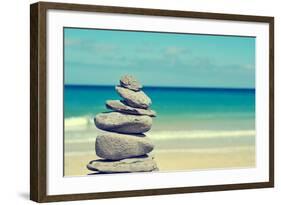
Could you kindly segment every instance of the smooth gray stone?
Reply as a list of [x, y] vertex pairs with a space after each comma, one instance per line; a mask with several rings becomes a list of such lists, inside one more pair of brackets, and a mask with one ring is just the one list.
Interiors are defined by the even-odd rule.
[[96, 171], [102, 173], [117, 173], [138, 172], [145, 172], [158, 171], [157, 165], [155, 161], [152, 157], [145, 156], [146, 157], [133, 158], [120, 160], [120, 161], [97, 160], [90, 161], [88, 165], [87, 166], [88, 169], [92, 171]]
[[121, 101], [117, 100], [107, 100], [106, 103], [106, 107], [109, 109], [123, 113], [139, 115], [145, 115], [149, 116], [154, 117], [156, 116], [156, 112], [152, 110], [148, 109], [144, 109], [136, 108], [129, 106], [125, 104]]
[[105, 133], [97, 136], [95, 144], [95, 149], [97, 156], [98, 156], [105, 159], [113, 160], [117, 160], [134, 157], [145, 155], [153, 150], [154, 146], [146, 137], [141, 137], [132, 135], [128, 135], [113, 133]]
[[125, 75], [121, 77], [120, 81], [120, 85], [131, 90], [135, 91], [139, 91], [142, 87], [142, 85], [140, 84], [138, 80], [131, 75]]
[[132, 107], [139, 108], [147, 109], [152, 103], [150, 98], [142, 91], [138, 91], [136, 92], [129, 89], [118, 86], [116, 86], [116, 90], [122, 98], [124, 98], [125, 103]]
[[130, 115], [122, 113], [116, 112], [111, 112], [107, 113], [101, 113], [95, 116], [94, 120], [95, 122], [96, 127], [103, 130], [121, 133], [130, 134], [144, 133], [150, 130], [152, 125], [152, 118], [148, 116], [142, 115], [143, 116], [134, 115]]

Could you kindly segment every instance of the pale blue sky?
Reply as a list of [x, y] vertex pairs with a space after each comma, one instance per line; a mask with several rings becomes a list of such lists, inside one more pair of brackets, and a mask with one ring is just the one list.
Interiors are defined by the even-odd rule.
[[125, 74], [130, 74], [134, 75], [141, 81], [144, 86], [170, 86], [193, 87], [210, 87], [255, 88], [255, 37], [220, 36], [208, 35], [179, 34], [148, 32], [138, 32], [88, 29], [64, 28], [64, 38], [65, 84], [110, 85], [117, 85], [120, 77]]

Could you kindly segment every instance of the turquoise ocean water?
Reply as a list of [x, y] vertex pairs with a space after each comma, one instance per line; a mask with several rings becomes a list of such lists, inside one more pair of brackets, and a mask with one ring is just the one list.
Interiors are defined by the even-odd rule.
[[[182, 88], [160, 87], [145, 87], [144, 90], [152, 100], [152, 104], [151, 108], [157, 112], [157, 117], [153, 119], [153, 126], [150, 132], [151, 138], [157, 141], [160, 148], [167, 149], [204, 148], [236, 146], [254, 146], [255, 140], [255, 89], [229, 89], [207, 88]], [[90, 131], [99, 132], [94, 126], [88, 127], [89, 121], [92, 117], [101, 112], [108, 111], [105, 106], [105, 101], [111, 99], [121, 99], [116, 92], [114, 86], [85, 86], [65, 85], [64, 90], [64, 98], [65, 136], [65, 140], [71, 142], [81, 142], [96, 135]], [[181, 141], [186, 141], [187, 138], [189, 143], [178, 143]]]

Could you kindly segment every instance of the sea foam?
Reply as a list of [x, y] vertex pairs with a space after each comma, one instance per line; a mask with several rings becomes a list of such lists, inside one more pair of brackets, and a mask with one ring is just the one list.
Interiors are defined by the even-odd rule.
[[77, 117], [72, 117], [66, 118], [64, 119], [64, 123], [65, 129], [82, 129], [91, 125], [92, 123], [93, 125], [93, 118], [90, 116], [81, 116]]
[[[156, 132], [151, 131], [151, 133], [145, 135], [152, 140], [157, 140], [161, 141], [170, 140], [178, 140], [207, 139], [232, 139], [236, 138], [253, 137], [255, 136], [255, 130], [203, 130], [205, 131], [199, 130], [184, 130], [176, 131], [165, 130], [161, 131], [154, 131]], [[77, 135], [77, 132], [75, 135], [80, 137], [72, 137], [67, 139], [67, 136], [65, 139], [67, 144], [68, 143], [87, 143], [92, 141], [95, 140], [96, 134], [100, 133], [103, 131], [97, 131], [97, 133], [93, 133], [93, 132], [94, 131], [90, 130], [82, 133], [86, 136]], [[86, 133], [89, 132], [88, 134]]]
[[251, 136], [255, 136], [255, 130], [180, 130], [174, 131], [165, 130], [161, 131], [158, 131], [154, 133], [151, 134], [151, 138], [159, 140], [175, 139], [198, 139], [217, 138], [223, 138], [236, 137]]

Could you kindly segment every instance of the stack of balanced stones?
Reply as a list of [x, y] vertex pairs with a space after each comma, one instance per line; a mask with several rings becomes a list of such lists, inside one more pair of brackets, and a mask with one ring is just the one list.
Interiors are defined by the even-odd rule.
[[103, 159], [94, 160], [90, 161], [87, 167], [89, 170], [101, 173], [139, 172], [149, 172], [158, 170], [156, 163], [153, 157], [147, 154], [153, 150], [154, 146], [144, 133], [150, 130], [152, 125], [152, 117], [156, 117], [156, 112], [150, 109], [149, 108], [152, 103], [151, 99], [142, 91], [142, 86], [132, 75], [125, 75], [120, 80], [120, 85], [116, 86], [116, 90], [123, 100], [106, 100], [106, 107], [112, 111], [98, 114], [95, 116], [94, 120], [96, 127], [107, 132], [104, 132], [98, 135], [95, 142], [95, 147], [96, 155]]

